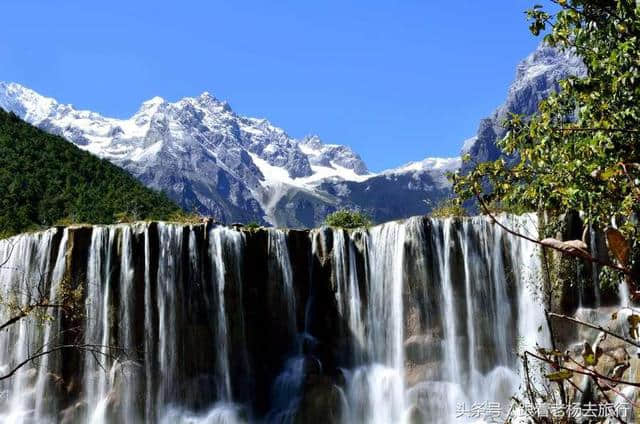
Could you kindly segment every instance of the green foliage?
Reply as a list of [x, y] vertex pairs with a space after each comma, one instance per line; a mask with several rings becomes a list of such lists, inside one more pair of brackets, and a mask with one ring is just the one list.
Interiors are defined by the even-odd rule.
[[597, 2], [581, 0], [557, 0], [554, 13], [547, 12], [539, 5], [528, 12], [532, 32], [536, 35], [548, 31], [544, 38], [549, 45], [573, 51], [583, 59], [587, 72], [585, 78], [571, 77], [559, 83], [561, 90], [541, 102], [534, 117], [511, 116], [505, 124], [508, 132], [499, 145], [506, 155], [518, 154], [516, 164], [510, 167], [502, 160], [479, 164], [467, 176], [455, 176], [454, 189], [462, 200], [480, 196], [486, 205], [496, 199], [504, 206], [532, 210], [542, 210], [557, 214], [572, 210], [583, 211], [587, 222], [603, 229], [615, 220], [627, 240], [640, 240], [637, 221], [629, 218], [640, 214], [640, 53], [640, 9], [634, 0], [610, 0]]
[[59, 282], [54, 301], [50, 301], [48, 297], [48, 291], [43, 289], [44, 278], [40, 277], [40, 279], [31, 281], [26, 287], [12, 288], [0, 296], [0, 305], [10, 318], [2, 324], [15, 319], [14, 325], [22, 318], [31, 317], [38, 323], [46, 323], [56, 319], [56, 311], [61, 311], [68, 318], [76, 318], [82, 315], [84, 308], [83, 298], [85, 286], [81, 283], [74, 286], [70, 279], [64, 278]]
[[260, 224], [256, 221], [250, 221], [243, 226], [248, 229], [253, 230], [260, 228]]
[[[587, 70], [585, 77], [571, 77], [560, 83], [560, 91], [539, 103], [537, 112], [533, 117], [511, 116], [504, 125], [508, 132], [498, 145], [507, 157], [514, 158], [515, 163], [507, 164], [503, 159], [479, 164], [467, 175], [454, 177], [454, 189], [462, 201], [476, 197], [484, 208], [497, 202], [502, 207], [544, 212], [539, 216], [548, 216], [553, 220], [568, 211], [582, 211], [585, 222], [604, 232], [611, 257], [626, 275], [625, 279], [634, 291], [638, 288], [640, 189], [640, 9], [635, 0], [553, 0], [552, 13], [537, 5], [526, 14], [531, 21], [530, 30], [534, 35], [548, 33], [543, 37], [549, 45], [574, 52], [582, 58]], [[527, 391], [532, 403], [560, 402], [566, 405], [574, 401], [570, 394], [573, 389], [574, 365], [578, 364], [598, 376], [601, 348], [584, 342], [581, 358], [573, 358], [570, 351], [548, 350], [538, 347], [533, 357], [553, 368], [540, 368], [538, 372], [559, 389], [538, 390], [529, 382], [543, 379], [529, 376], [528, 357], [524, 355]], [[545, 268], [551, 291], [546, 294], [548, 305], [553, 306], [553, 292], [580, 283], [574, 257], [562, 254], [557, 256], [544, 254]], [[562, 241], [546, 238], [563, 253], [584, 243], [580, 240]], [[629, 362], [605, 372], [608, 378], [619, 379], [629, 366]], [[636, 315], [628, 321], [631, 336], [638, 336], [640, 316]], [[604, 267], [607, 285], [620, 280], [620, 272], [614, 275], [610, 267]], [[559, 223], [553, 223], [542, 228], [542, 234], [553, 237]], [[599, 393], [594, 391], [596, 403], [609, 402], [608, 396], [601, 388]], [[620, 231], [610, 228], [612, 220], [618, 225]], [[556, 422], [567, 422], [564, 417]], [[598, 385], [598, 377], [592, 379]]]
[[359, 211], [354, 211], [343, 209], [344, 210], [339, 210], [328, 215], [325, 219], [325, 225], [335, 227], [349, 229], [364, 227], [368, 227], [373, 224], [370, 217], [364, 213]]
[[435, 218], [460, 217], [467, 216], [467, 212], [461, 204], [454, 199], [449, 198], [442, 201], [437, 205], [433, 208], [429, 214], [430, 217]]
[[121, 219], [164, 219], [180, 209], [164, 195], [146, 188], [125, 171], [82, 150], [60, 137], [51, 135], [24, 122], [14, 115], [0, 110], [0, 237], [59, 223], [113, 223]]
[[206, 218], [196, 213], [186, 212], [182, 210], [178, 210], [178, 211], [171, 213], [167, 219], [167, 221], [183, 224], [198, 224], [203, 222]]
[[135, 222], [140, 219], [139, 218], [136, 213], [124, 212], [119, 212], [114, 215], [116, 223], [131, 223]]

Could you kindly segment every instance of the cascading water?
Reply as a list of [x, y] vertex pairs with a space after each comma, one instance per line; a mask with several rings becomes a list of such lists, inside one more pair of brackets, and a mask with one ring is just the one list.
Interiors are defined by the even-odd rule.
[[[427, 422], [446, 423], [465, 420], [455, 414], [458, 404], [469, 405], [483, 401], [500, 403], [503, 411], [508, 407], [510, 397], [517, 391], [520, 380], [518, 376], [519, 366], [514, 352], [548, 340], [545, 331], [541, 326], [544, 320], [537, 287], [540, 281], [538, 255], [535, 245], [513, 236], [494, 226], [486, 219], [477, 217], [463, 220], [445, 219], [433, 222], [431, 229], [432, 248], [435, 252], [432, 278], [424, 280], [426, 293], [440, 294], [441, 309], [427, 318], [428, 325], [435, 325], [432, 333], [439, 334], [446, 365], [438, 377], [417, 384], [409, 390], [409, 397], [420, 410], [419, 417], [429, 417]], [[501, 216], [501, 220], [511, 227], [532, 237], [537, 237], [537, 222], [532, 215], [517, 218]]]
[[[83, 288], [83, 315], [75, 321], [51, 313], [53, 319], [38, 323], [36, 317], [24, 319], [0, 333], [0, 372], [5, 373], [46, 342], [51, 346], [62, 344], [67, 325], [81, 325], [82, 344], [95, 347], [76, 356], [64, 350], [21, 368], [12, 379], [0, 380], [0, 421], [15, 423], [46, 422], [85, 422], [240, 423], [245, 422], [454, 423], [456, 403], [488, 400], [504, 402], [517, 390], [518, 365], [514, 352], [521, 343], [531, 345], [541, 338], [542, 309], [530, 298], [537, 281], [538, 263], [536, 248], [496, 227], [484, 218], [434, 220], [416, 218], [353, 231], [324, 228], [310, 231], [240, 230], [205, 224], [188, 226], [158, 223], [55, 229], [0, 241], [0, 261], [9, 260], [0, 270], [1, 301], [29, 302], [12, 294], [24, 292], [36, 276], [42, 275], [47, 298], [53, 301], [63, 277]], [[535, 216], [501, 217], [510, 224], [536, 234]], [[3, 305], [2, 317], [9, 320], [12, 311]], [[78, 364], [69, 366], [68, 358], [78, 358]]]
[[[390, 223], [384, 226], [377, 227], [365, 234], [359, 234], [365, 239], [368, 268], [366, 279], [368, 291], [368, 302], [364, 325], [367, 330], [367, 337], [363, 344], [367, 355], [366, 364], [361, 364], [352, 372], [347, 385], [348, 403], [347, 422], [386, 423], [403, 421], [404, 406], [403, 367], [403, 322], [402, 283], [404, 276], [403, 264], [405, 235], [409, 224]], [[358, 301], [345, 303], [354, 308], [347, 313], [359, 318], [360, 298], [356, 284], [349, 284], [349, 295]], [[348, 282], [359, 280], [354, 274], [354, 261], [350, 260], [350, 276], [344, 280]], [[351, 259], [355, 252], [350, 241], [348, 253]], [[356, 341], [365, 338], [356, 332]]]
[[[106, 227], [97, 227], [93, 229], [87, 269], [87, 300], [85, 313], [87, 317], [85, 335], [85, 343], [91, 343], [98, 340], [101, 346], [98, 350], [105, 355], [109, 354], [106, 347], [110, 344], [109, 335], [110, 288], [111, 260], [115, 255], [111, 250], [115, 247], [113, 237], [117, 234]], [[105, 415], [109, 385], [109, 373], [100, 369], [100, 365], [94, 358], [92, 353], [86, 353], [84, 360], [85, 364], [86, 398], [90, 420], [95, 423], [103, 423], [106, 419]]]
[[286, 231], [269, 229], [267, 235], [268, 271], [272, 281], [279, 283], [280, 291], [284, 297], [283, 302], [286, 306], [284, 317], [287, 332], [294, 341], [292, 349], [283, 369], [274, 380], [271, 396], [272, 407], [266, 421], [276, 423], [284, 423], [293, 422], [300, 397], [304, 375], [305, 359], [300, 345], [301, 337], [297, 332], [295, 292], [293, 284], [293, 272], [287, 244], [287, 236]]
[[[41, 360], [16, 370], [17, 364], [41, 351], [49, 351], [55, 347], [52, 343], [52, 333], [56, 333], [56, 323], [49, 319], [57, 316], [56, 312], [45, 307], [38, 308], [32, 316], [23, 318], [13, 325], [3, 329], [0, 355], [0, 371], [4, 376], [16, 371], [13, 380], [8, 379], [0, 382], [3, 406], [0, 413], [1, 422], [14, 423], [27, 422], [31, 420], [47, 422], [48, 411], [56, 409], [56, 400], [50, 392], [53, 376], [48, 372], [49, 368], [59, 366], [57, 353], [43, 356]], [[55, 303], [56, 294], [64, 272], [64, 249], [58, 249], [56, 256], [53, 248], [56, 231], [51, 230], [38, 234], [17, 236], [9, 242], [0, 242], [0, 294], [3, 304], [1, 316], [5, 324], [20, 314], [22, 305]], [[67, 242], [66, 230], [58, 244], [65, 246]]]

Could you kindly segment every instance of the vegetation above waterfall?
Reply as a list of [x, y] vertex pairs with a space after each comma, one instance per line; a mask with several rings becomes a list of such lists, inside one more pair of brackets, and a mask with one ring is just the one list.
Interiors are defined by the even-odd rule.
[[24, 122], [14, 115], [0, 109], [0, 206], [0, 237], [43, 226], [49, 226], [58, 223], [113, 223], [124, 217], [139, 219], [166, 219], [180, 209], [164, 195], [145, 187], [125, 171], [78, 148], [61, 137], [51, 135]]
[[368, 215], [363, 212], [358, 211], [354, 211], [343, 209], [329, 214], [325, 219], [325, 225], [332, 227], [351, 229], [363, 227], [368, 227], [372, 225], [372, 220]]
[[463, 206], [453, 198], [448, 198], [437, 204], [428, 215], [433, 218], [437, 218], [460, 217], [467, 216], [467, 212]]

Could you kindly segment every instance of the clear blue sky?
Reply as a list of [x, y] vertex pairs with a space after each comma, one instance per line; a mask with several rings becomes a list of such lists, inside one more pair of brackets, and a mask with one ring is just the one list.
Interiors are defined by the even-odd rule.
[[326, 141], [350, 145], [360, 153], [374, 171], [426, 157], [457, 155], [463, 139], [474, 134], [479, 121], [503, 101], [517, 65], [540, 41], [529, 34], [523, 11], [533, 4], [534, 0], [382, 1], [186, 1], [112, 0], [103, 2], [34, 0], [3, 1], [0, 31], [0, 80], [19, 82], [60, 101], [110, 116], [127, 117], [136, 111], [142, 101], [158, 95], [172, 101], [207, 91], [226, 101], [240, 114], [267, 118], [296, 137], [315, 132]]

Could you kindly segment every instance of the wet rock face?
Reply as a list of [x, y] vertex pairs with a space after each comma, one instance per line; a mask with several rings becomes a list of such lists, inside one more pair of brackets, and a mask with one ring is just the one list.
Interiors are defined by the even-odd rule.
[[85, 402], [77, 402], [77, 403], [66, 409], [61, 412], [61, 424], [71, 424], [75, 423], [80, 422], [87, 412], [86, 410], [87, 406]]
[[333, 381], [330, 377], [324, 376], [311, 376], [307, 379], [306, 386], [303, 391], [303, 396], [295, 416], [295, 423], [300, 424], [312, 422], [322, 422], [332, 424], [337, 424], [342, 421], [344, 401], [342, 391]]
[[[601, 285], [600, 277], [601, 267], [588, 261], [564, 256], [556, 252], [547, 252], [550, 278], [556, 281], [563, 281], [563, 284], [555, 288], [551, 307], [556, 311], [570, 315], [580, 308], [589, 308], [608, 307], [628, 302], [630, 299], [623, 299], [622, 292], [624, 288], [622, 284]], [[604, 261], [610, 261], [608, 250], [603, 232], [599, 229], [586, 226], [577, 212], [569, 212], [556, 217], [547, 217], [545, 225], [555, 230], [555, 234], [546, 234], [545, 237], [553, 237], [559, 240], [581, 240], [585, 242], [591, 255]], [[559, 331], [572, 330], [566, 326], [562, 326]]]
[[[586, 343], [599, 353], [595, 366], [587, 367], [604, 376], [616, 377], [622, 380], [635, 382], [639, 379], [638, 371], [640, 364], [640, 359], [636, 353], [637, 348], [626, 342], [614, 337], [606, 336], [601, 332], [585, 326], [580, 326], [557, 319], [553, 319], [554, 326], [561, 327], [572, 327], [574, 331], [562, 331], [557, 339], [559, 348], [567, 352], [581, 364]], [[572, 387], [568, 392], [568, 402], [586, 403], [588, 402], [625, 404], [629, 401], [637, 403], [638, 395], [637, 388], [620, 384], [614, 386], [614, 390], [606, 388], [605, 392], [608, 399], [603, 396], [603, 391], [593, 384], [592, 378], [575, 372], [572, 380], [575, 386], [581, 389], [581, 392]], [[629, 324], [627, 320], [630, 314], [630, 309], [609, 306], [596, 308], [580, 308], [575, 311], [575, 318], [585, 322], [596, 324], [608, 329], [614, 333], [629, 338]], [[621, 409], [619, 413], [630, 413], [626, 417], [622, 416], [625, 422], [636, 422], [637, 411]], [[583, 371], [585, 370], [570, 363], [568, 367]], [[606, 387], [607, 382], [602, 382], [602, 387]]]

